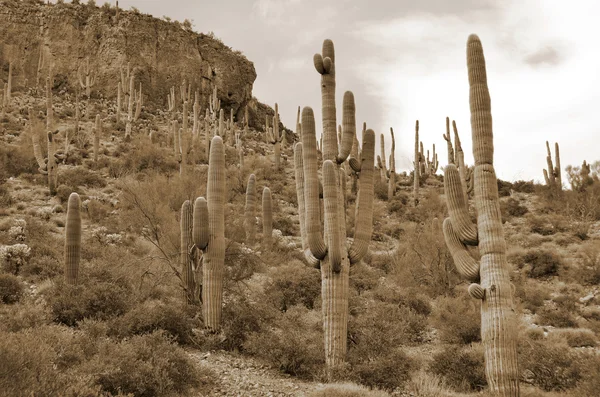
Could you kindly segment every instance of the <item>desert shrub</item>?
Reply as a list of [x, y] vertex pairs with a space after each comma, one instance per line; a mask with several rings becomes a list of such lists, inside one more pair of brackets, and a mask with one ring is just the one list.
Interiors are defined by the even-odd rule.
[[244, 296], [233, 296], [223, 304], [222, 323], [221, 325], [224, 338], [218, 342], [216, 346], [211, 346], [212, 341], [210, 340], [205, 344], [207, 348], [218, 348], [230, 351], [244, 351], [248, 348], [246, 343], [251, 336], [263, 332], [265, 324], [271, 324], [276, 313], [262, 302], [251, 302]]
[[414, 364], [410, 358], [399, 349], [395, 348], [385, 354], [375, 358], [371, 361], [362, 361], [353, 363], [350, 376], [359, 383], [372, 388], [377, 387], [389, 391], [394, 391], [395, 389], [403, 387], [410, 378], [410, 372], [413, 368]]
[[61, 280], [54, 285], [48, 292], [46, 297], [50, 306], [54, 321], [58, 323], [73, 326], [85, 318], [105, 320], [122, 315], [128, 310], [131, 304], [131, 287], [127, 281], [121, 278], [117, 279], [105, 274], [100, 274], [83, 279], [77, 286], [67, 285]]
[[550, 298], [549, 292], [542, 286], [538, 284], [534, 283], [529, 283], [520, 287], [517, 283], [516, 296], [520, 298], [523, 302], [524, 308], [529, 310], [533, 313], [536, 313], [537, 310], [544, 305], [544, 301]]
[[481, 324], [480, 311], [477, 302], [470, 298], [467, 293], [454, 297], [443, 297], [439, 298], [436, 305], [436, 309], [432, 318], [432, 324], [437, 330], [441, 341], [448, 343], [465, 344], [481, 341], [480, 324]]
[[157, 330], [162, 330], [167, 335], [175, 340], [178, 344], [190, 344], [193, 340], [193, 328], [199, 328], [201, 324], [198, 319], [194, 319], [193, 314], [195, 308], [182, 306], [174, 303], [167, 304], [156, 300], [151, 301], [147, 301], [135, 307], [124, 315], [113, 320], [109, 333], [109, 335], [116, 335], [120, 337], [129, 337], [133, 335], [138, 335], [149, 334]]
[[577, 327], [577, 323], [572, 313], [568, 310], [562, 307], [552, 308], [554, 307], [544, 307], [538, 310], [535, 318], [535, 322], [539, 325], [550, 325], [556, 327], [562, 328], [573, 327]]
[[13, 332], [17, 332], [42, 326], [49, 324], [49, 317], [46, 308], [40, 305], [30, 301], [20, 302], [20, 305], [0, 305], [0, 318], [2, 318], [2, 322], [0, 322], [0, 331]]
[[532, 249], [521, 255], [515, 255], [513, 259], [519, 268], [523, 268], [525, 273], [532, 278], [545, 278], [557, 275], [563, 264], [561, 256], [555, 250], [536, 249]]
[[284, 311], [293, 306], [300, 304], [309, 309], [313, 309], [315, 300], [320, 296], [321, 290], [321, 278], [320, 273], [317, 269], [306, 266], [301, 263], [296, 262], [289, 265], [285, 265], [272, 269], [272, 281], [268, 283], [265, 289], [265, 293], [267, 297], [279, 310]]
[[581, 246], [579, 253], [581, 260], [581, 267], [576, 269], [574, 272], [574, 276], [578, 282], [584, 285], [596, 285], [600, 284], [600, 246], [597, 242], [591, 241]]
[[357, 291], [359, 295], [364, 292], [370, 290], [374, 289], [379, 283], [379, 278], [382, 277], [383, 273], [382, 271], [373, 268], [365, 264], [361, 261], [353, 266], [349, 276], [350, 280], [350, 285]]
[[513, 217], [520, 217], [526, 214], [528, 211], [527, 207], [521, 205], [519, 201], [511, 197], [505, 201], [501, 201], [500, 206], [502, 214], [502, 219], [507, 220]]
[[512, 188], [512, 183], [505, 181], [502, 180], [498, 178], [497, 180], [497, 184], [499, 197], [503, 197], [510, 196], [510, 195]]
[[568, 346], [573, 347], [595, 347], [597, 344], [597, 339], [595, 335], [591, 330], [587, 329], [569, 329], [565, 330], [560, 330], [560, 337], [564, 338]]
[[519, 180], [512, 183], [512, 189], [517, 192], [528, 193], [534, 193], [535, 191], [535, 186], [532, 179], [532, 181], [527, 181]]
[[24, 288], [22, 282], [15, 276], [11, 274], [0, 274], [0, 302], [4, 304], [10, 304], [17, 303], [22, 297], [24, 293]]
[[363, 386], [351, 383], [338, 383], [334, 384], [328, 384], [309, 394], [309, 397], [387, 397], [390, 395], [383, 391], [369, 389]]
[[27, 264], [31, 255], [31, 248], [25, 244], [18, 243], [12, 245], [0, 246], [0, 266], [3, 271], [16, 275], [20, 273], [21, 268]]
[[447, 346], [440, 353], [435, 353], [429, 366], [429, 371], [434, 374], [443, 377], [449, 386], [453, 388], [457, 391], [473, 391], [483, 389], [487, 384], [484, 370], [485, 366], [483, 353], [480, 348], [452, 346]]
[[591, 355], [583, 358], [581, 365], [582, 371], [580, 380], [576, 391], [578, 396], [585, 397], [592, 397], [597, 396], [598, 392], [600, 389], [600, 357], [597, 355]]
[[68, 186], [74, 189], [82, 186], [90, 188], [102, 188], [106, 186], [106, 180], [99, 174], [82, 167], [59, 167], [59, 180], [64, 182]]
[[317, 316], [302, 306], [296, 306], [278, 315], [275, 319], [271, 327], [264, 329], [260, 332], [252, 332], [244, 344], [244, 349], [249, 353], [263, 359], [283, 372], [296, 376], [309, 379], [317, 377], [321, 372], [324, 364], [322, 327]]
[[33, 155], [33, 149], [31, 143], [31, 139], [23, 139], [27, 143], [20, 146], [7, 145], [3, 144], [0, 148], [0, 181], [9, 177], [17, 177], [22, 174], [34, 174], [38, 172], [38, 165]]
[[557, 391], [570, 389], [575, 387], [581, 376], [581, 371], [577, 362], [576, 356], [570, 352], [568, 348], [560, 345], [551, 345], [541, 342], [529, 341], [526, 343], [522, 343], [518, 350], [519, 356], [519, 362], [523, 376], [530, 383], [540, 388], [545, 391]]
[[89, 362], [83, 365], [85, 372], [93, 374], [94, 384], [101, 386], [102, 390], [112, 394], [125, 393], [146, 397], [169, 395], [184, 395], [197, 388], [201, 388], [207, 391], [214, 385], [216, 376], [210, 369], [202, 367], [196, 367], [187, 353], [172, 343], [160, 331], [149, 335], [135, 336], [129, 340], [118, 343], [106, 341], [100, 344], [99, 349], [100, 354], [95, 355]]

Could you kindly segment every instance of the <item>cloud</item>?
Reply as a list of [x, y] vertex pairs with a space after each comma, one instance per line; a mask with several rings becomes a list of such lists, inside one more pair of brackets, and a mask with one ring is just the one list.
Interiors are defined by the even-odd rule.
[[564, 55], [559, 52], [555, 47], [551, 46], [546, 46], [533, 53], [529, 55], [524, 58], [524, 62], [529, 65], [535, 67], [543, 65], [555, 66], [562, 62]]

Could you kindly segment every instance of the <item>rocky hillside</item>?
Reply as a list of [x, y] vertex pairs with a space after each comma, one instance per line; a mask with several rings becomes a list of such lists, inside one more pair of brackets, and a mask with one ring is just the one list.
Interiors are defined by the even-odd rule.
[[252, 100], [252, 87], [257, 75], [253, 63], [240, 53], [233, 50], [214, 37], [193, 32], [177, 22], [167, 22], [139, 12], [119, 10], [113, 7], [100, 7], [68, 3], [52, 5], [10, 0], [2, 0], [0, 6], [0, 64], [4, 67], [0, 76], [6, 82], [9, 62], [13, 62], [13, 85], [16, 89], [29, 85], [37, 79], [39, 61], [42, 56], [41, 79], [45, 78], [50, 67], [55, 78], [55, 84], [73, 92], [78, 86], [78, 68], [85, 67], [88, 59], [92, 71], [96, 76], [94, 94], [112, 98], [116, 96], [120, 67], [130, 63], [135, 69], [136, 83], [141, 82], [148, 102], [165, 105], [168, 92], [171, 86], [179, 86], [184, 79], [195, 89], [204, 90], [202, 108], [208, 105], [207, 96], [215, 85], [223, 108], [227, 113], [231, 107], [235, 113]]

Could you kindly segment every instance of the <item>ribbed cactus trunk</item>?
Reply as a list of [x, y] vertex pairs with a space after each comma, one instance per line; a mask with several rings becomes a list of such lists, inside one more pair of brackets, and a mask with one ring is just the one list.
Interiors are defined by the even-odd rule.
[[182, 124], [181, 136], [180, 137], [181, 152], [180, 175], [183, 176], [186, 174], [188, 158], [187, 157], [190, 142], [190, 138], [188, 132], [188, 103], [186, 100], [183, 105]]
[[414, 158], [414, 167], [413, 196], [414, 194], [413, 200], [415, 207], [418, 203], [418, 199], [420, 179], [421, 163], [420, 164], [421, 157], [421, 153], [419, 149], [419, 122], [417, 119], [415, 126], [415, 135]]
[[100, 143], [100, 136], [102, 133], [102, 124], [101, 119], [99, 113], [96, 117], [95, 121], [94, 140], [94, 153], [93, 151], [94, 158], [94, 162], [96, 163], [98, 162], [98, 158], [100, 147], [99, 149]]
[[269, 188], [265, 187], [262, 194], [262, 219], [263, 233], [262, 237], [264, 242], [267, 243], [271, 240], [272, 236], [273, 225], [272, 200], [271, 192]]
[[[475, 164], [474, 171], [474, 191], [476, 211], [478, 215], [477, 226], [471, 223], [458, 171], [454, 165], [449, 165], [445, 171], [445, 187], [450, 217], [445, 220], [443, 226], [445, 239], [459, 273], [474, 283], [469, 288], [469, 292], [472, 297], [481, 300], [481, 332], [486, 364], [486, 375], [491, 391], [502, 396], [519, 396], [519, 374], [517, 362], [517, 338], [518, 324], [513, 305], [513, 295], [510, 282], [509, 267], [506, 258], [506, 247], [500, 215], [497, 181], [493, 164], [493, 136], [490, 95], [488, 89], [484, 55], [480, 39], [475, 35], [470, 35], [467, 44], [467, 61], [470, 89], [471, 123]], [[469, 255], [465, 245], [478, 245], [481, 258], [479, 263]]]
[[65, 260], [65, 282], [70, 285], [76, 285], [78, 281], [79, 267], [81, 252], [81, 238], [82, 228], [80, 210], [81, 201], [79, 195], [76, 193], [71, 193], [68, 200], [65, 231], [64, 262]]
[[443, 135], [444, 140], [447, 142], [448, 160], [448, 164], [455, 164], [455, 161], [454, 150], [450, 133], [450, 121], [449, 117], [446, 117], [446, 134]]
[[218, 136], [212, 138], [210, 150], [210, 158], [208, 172], [207, 195], [209, 237], [203, 267], [202, 297], [204, 322], [206, 327], [213, 331], [217, 331], [220, 327], [222, 311], [223, 291], [223, 282], [225, 271], [224, 259], [225, 253], [224, 220], [225, 192], [225, 154], [223, 140]]
[[390, 131], [392, 139], [392, 143], [389, 162], [389, 168], [388, 191], [388, 200], [392, 200], [395, 194], [396, 183], [395, 172], [395, 139], [394, 135], [393, 128], [390, 128]]
[[192, 206], [189, 200], [186, 200], [182, 205], [181, 209], [180, 230], [180, 260], [182, 279], [184, 288], [183, 297], [184, 303], [189, 304], [194, 304], [195, 281], [192, 265], [192, 259], [190, 254], [193, 243], [192, 238], [193, 215]]
[[245, 215], [245, 222], [246, 239], [247, 243], [251, 245], [255, 243], [256, 239], [256, 203], [257, 199], [256, 178], [254, 174], [251, 174], [248, 180], [246, 192]]

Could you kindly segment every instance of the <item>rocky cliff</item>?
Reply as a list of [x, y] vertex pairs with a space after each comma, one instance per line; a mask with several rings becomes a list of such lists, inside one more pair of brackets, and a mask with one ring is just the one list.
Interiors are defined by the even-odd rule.
[[[175, 85], [179, 97], [179, 87], [184, 79], [192, 85], [192, 90], [203, 90], [203, 109], [206, 105], [211, 87], [216, 86], [223, 108], [228, 112], [231, 107], [239, 116], [246, 103], [256, 110], [257, 106], [252, 99], [252, 86], [256, 78], [256, 74], [253, 63], [240, 53], [233, 50], [214, 37], [193, 32], [177, 22], [167, 22], [139, 12], [118, 10], [114, 7], [99, 7], [70, 3], [45, 5], [34, 1], [0, 0], [0, 63], [2, 70], [0, 75], [5, 81], [9, 62], [13, 61], [13, 87], [35, 86], [39, 74], [44, 79], [51, 67], [55, 85], [72, 92], [78, 85], [78, 69], [85, 66], [89, 58], [90, 67], [97, 75], [92, 95], [116, 97], [121, 66], [130, 63], [135, 76], [136, 87], [141, 81], [146, 102], [166, 107], [168, 90]], [[43, 61], [41, 73], [37, 69], [41, 56]]]

